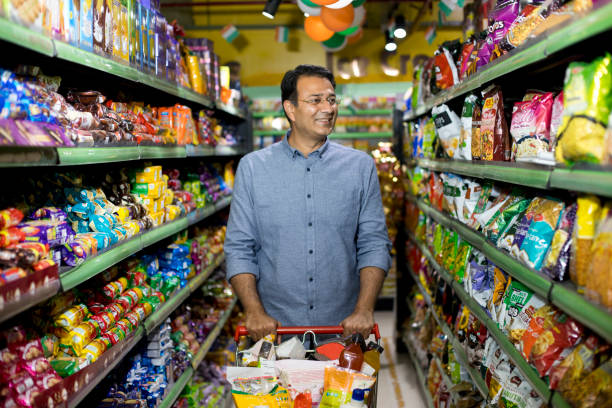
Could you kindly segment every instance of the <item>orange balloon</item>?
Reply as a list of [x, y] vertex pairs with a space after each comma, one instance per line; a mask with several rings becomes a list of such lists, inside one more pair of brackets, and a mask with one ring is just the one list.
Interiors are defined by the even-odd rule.
[[330, 5], [337, 2], [339, 0], [310, 0], [311, 2], [321, 6]]
[[334, 32], [326, 27], [323, 23], [320, 16], [310, 16], [305, 19], [304, 26], [305, 31], [308, 36], [315, 41], [321, 42], [329, 39], [333, 36]]
[[363, 29], [360, 28], [357, 32], [352, 35], [347, 37], [347, 44], [350, 45], [357, 43], [358, 41], [362, 39], [363, 35]]
[[336, 32], [342, 31], [347, 29], [351, 27], [354, 17], [354, 9], [352, 5], [349, 5], [345, 7], [340, 9], [334, 9], [323, 7], [321, 9], [320, 17], [327, 28]]

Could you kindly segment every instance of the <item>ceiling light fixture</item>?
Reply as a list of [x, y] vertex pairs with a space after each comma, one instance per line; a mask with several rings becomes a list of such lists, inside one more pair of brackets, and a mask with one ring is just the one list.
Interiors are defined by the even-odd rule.
[[279, 6], [281, 2], [281, 0], [267, 0], [266, 4], [262, 13], [264, 16], [270, 19], [274, 19], [276, 13]]
[[404, 15], [400, 14], [398, 14], [395, 18], [395, 23], [394, 27], [393, 36], [396, 38], [402, 39], [406, 37], [407, 33], [406, 28], [406, 24]]
[[384, 47], [386, 51], [391, 52], [395, 51], [397, 49], [397, 45], [391, 35], [390, 30], [385, 30], [385, 47]]

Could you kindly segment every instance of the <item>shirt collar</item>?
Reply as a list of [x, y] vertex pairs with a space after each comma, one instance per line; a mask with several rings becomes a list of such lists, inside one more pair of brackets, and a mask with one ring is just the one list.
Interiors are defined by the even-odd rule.
[[[290, 158], [295, 158], [296, 156], [302, 154], [298, 150], [294, 148], [288, 143], [288, 139], [291, 133], [291, 130], [288, 130], [281, 142], [281, 144], [287, 154]], [[315, 151], [311, 152], [310, 156], [321, 158], [326, 151], [329, 147], [330, 142], [327, 136], [325, 143]]]

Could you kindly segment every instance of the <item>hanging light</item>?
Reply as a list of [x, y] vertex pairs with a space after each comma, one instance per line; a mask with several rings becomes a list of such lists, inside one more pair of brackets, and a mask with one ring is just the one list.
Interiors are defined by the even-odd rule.
[[400, 14], [398, 14], [395, 18], [395, 23], [394, 27], [393, 36], [396, 38], [402, 39], [406, 37], [407, 33], [406, 28], [406, 24], [404, 15]]
[[391, 35], [390, 30], [385, 30], [385, 47], [384, 47], [386, 51], [391, 52], [395, 51], [397, 49], [397, 45]]
[[266, 4], [262, 13], [264, 16], [270, 19], [274, 19], [276, 13], [279, 6], [281, 2], [281, 0], [267, 0]]

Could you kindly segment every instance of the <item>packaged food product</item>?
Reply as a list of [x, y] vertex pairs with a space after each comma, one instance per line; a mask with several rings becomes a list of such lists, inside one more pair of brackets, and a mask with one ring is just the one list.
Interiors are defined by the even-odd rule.
[[517, 18], [512, 22], [504, 39], [500, 43], [500, 45], [504, 50], [509, 51], [517, 47], [528, 39], [538, 23], [542, 21], [540, 17], [539, 8], [538, 4], [532, 3], [534, 4], [526, 4], [521, 11]]
[[86, 320], [78, 326], [71, 330], [69, 334], [66, 338], [60, 339], [61, 344], [60, 346], [65, 349], [68, 349], [78, 357], [82, 357], [84, 348], [94, 339], [100, 334], [98, 323], [94, 320]]
[[481, 159], [492, 161], [506, 161], [510, 160], [510, 146], [508, 136], [508, 131], [503, 108], [503, 96], [500, 88], [495, 86], [490, 86], [482, 92], [484, 101], [482, 111], [482, 115], [480, 131], [480, 135], [482, 147]]
[[458, 116], [454, 112], [449, 109], [447, 105], [443, 104], [432, 109], [432, 113], [438, 137], [443, 148], [448, 157], [453, 158], [459, 145], [459, 140], [461, 136], [461, 122]]
[[531, 351], [530, 358], [530, 362], [532, 362], [542, 377], [549, 375], [550, 369], [565, 358], [582, 338], [584, 330], [581, 324], [564, 314], [558, 314], [553, 327], [543, 332], [536, 340]]
[[481, 127], [481, 102], [477, 97], [473, 106], [472, 122], [471, 143], [471, 154], [473, 160], [480, 160], [482, 157], [482, 150]]
[[584, 288], [587, 284], [589, 268], [592, 259], [591, 254], [591, 249], [596, 230], [597, 222], [600, 218], [601, 206], [599, 198], [593, 195], [586, 195], [577, 197], [576, 223], [574, 229], [573, 238], [572, 252], [570, 260], [570, 279], [580, 288]]
[[456, 65], [448, 49], [442, 46], [436, 53], [434, 57], [435, 87], [433, 88], [434, 94], [442, 90], [452, 87], [459, 82], [459, 79]]
[[541, 299], [536, 295], [527, 287], [521, 283], [515, 280], [511, 280], [507, 286], [500, 312], [498, 316], [500, 325], [508, 334], [509, 339], [514, 343], [518, 343], [527, 329], [535, 311], [539, 309], [546, 304], [546, 301]]
[[52, 367], [61, 377], [65, 378], [75, 373], [89, 364], [88, 360], [84, 358], [72, 357], [57, 357], [49, 361]]
[[521, 219], [513, 226], [508, 229], [504, 235], [501, 247], [510, 251], [514, 257], [518, 258], [520, 250], [534, 217], [538, 214], [541, 206], [545, 201], [545, 199], [541, 197], [535, 197], [531, 202]]
[[59, 341], [58, 337], [53, 334], [47, 334], [41, 338], [41, 343], [45, 357], [49, 358], [50, 357], [57, 354], [59, 350]]
[[571, 165], [576, 162], [588, 162], [600, 164], [604, 161], [605, 132], [612, 105], [612, 72], [610, 72], [610, 66], [612, 62], [612, 56], [607, 53], [602, 57], [597, 58], [591, 63], [576, 62], [570, 63], [567, 69], [564, 84], [564, 102], [562, 123], [559, 132], [555, 153], [557, 161]]
[[79, 304], [70, 308], [61, 314], [55, 319], [54, 324], [56, 327], [69, 328], [69, 329], [78, 326], [84, 319], [89, 313], [87, 307], [83, 304]]
[[519, 258], [528, 265], [536, 270], [540, 270], [545, 257], [560, 219], [561, 214], [564, 208], [563, 202], [550, 199], [543, 199], [538, 212], [533, 218], [519, 252]]
[[526, 361], [528, 361], [535, 343], [543, 332], [552, 328], [554, 324], [557, 314], [561, 313], [551, 305], [544, 305], [536, 310], [531, 317], [531, 319], [528, 324], [527, 330], [522, 335], [518, 344], [518, 347]]
[[26, 236], [24, 230], [23, 232], [20, 228], [14, 227], [7, 228], [9, 229], [0, 230], [0, 248], [9, 246], [25, 240]]
[[610, 270], [610, 264], [612, 260], [612, 213], [610, 210], [612, 203], [607, 203], [606, 206], [607, 211], [601, 211], [606, 214], [598, 224], [597, 230], [591, 250], [591, 256], [589, 260], [591, 269], [586, 280], [586, 296], [595, 302], [602, 305], [612, 311], [612, 282]]
[[461, 119], [461, 133], [456, 156], [457, 159], [472, 160], [472, 126], [474, 110], [477, 103], [477, 99], [476, 95], [472, 94], [465, 98], [462, 110]]
[[585, 377], [578, 387], [573, 391], [576, 391], [575, 404], [580, 408], [594, 408], [606, 406], [612, 398], [612, 360], [609, 360], [602, 364], [596, 369]]
[[564, 105], [563, 90], [554, 97], [551, 115], [550, 128], [550, 145], [552, 151], [556, 145], [558, 133], [562, 122]]
[[324, 390], [322, 399], [319, 406], [322, 408], [339, 408], [342, 404], [349, 403], [353, 390], [357, 388], [367, 390], [371, 388], [376, 379], [364, 375], [355, 371], [343, 368], [333, 366], [329, 366], [325, 368]]
[[17, 226], [22, 220], [24, 216], [22, 212], [18, 209], [14, 208], [8, 208], [0, 211], [0, 230], [2, 230], [13, 227]]
[[512, 157], [518, 161], [527, 161], [536, 159], [551, 150], [550, 131], [550, 126], [553, 102], [553, 94], [549, 92], [542, 94], [536, 95], [529, 101], [518, 102], [514, 104], [510, 132], [514, 140]]
[[570, 251], [574, 226], [575, 222], [577, 205], [573, 204], [565, 208], [560, 220], [559, 225], [554, 234], [547, 254], [543, 264], [542, 271], [552, 278], [561, 281], [567, 279], [566, 272], [569, 261]]
[[105, 340], [101, 339], [95, 339], [89, 343], [84, 349], [82, 358], [83, 357], [85, 358], [91, 363], [95, 362], [107, 349], [107, 344]]
[[423, 158], [434, 158], [435, 154], [436, 146], [436, 133], [435, 126], [433, 118], [424, 118], [422, 121], [423, 136], [423, 140], [422, 144], [423, 148]]

